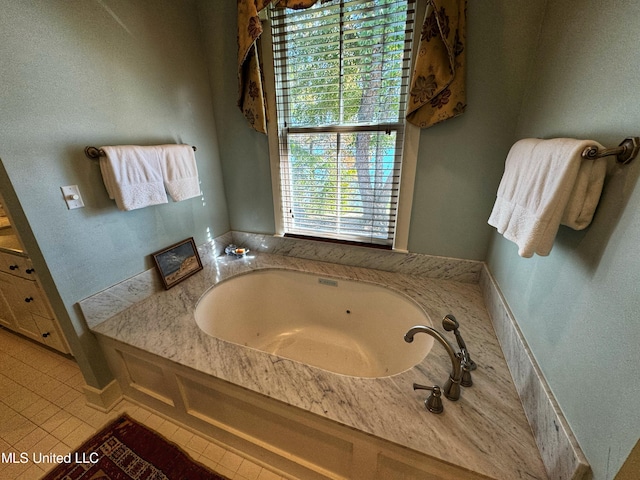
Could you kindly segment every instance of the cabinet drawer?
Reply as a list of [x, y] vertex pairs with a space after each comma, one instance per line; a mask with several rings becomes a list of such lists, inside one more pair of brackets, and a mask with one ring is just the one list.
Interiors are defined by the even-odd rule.
[[0, 324], [60, 351], [64, 353], [70, 353], [70, 349], [52, 312], [45, 294], [40, 288], [34, 277], [30, 280], [0, 271]]
[[29, 258], [17, 255], [13, 255], [2, 252], [0, 252], [0, 271], [1, 271], [30, 280], [35, 281], [35, 272]]
[[16, 283], [16, 289], [18, 292], [20, 300], [24, 303], [26, 307], [31, 313], [47, 317], [51, 316], [48, 307], [47, 302], [43, 293], [35, 282], [29, 282], [21, 280]]
[[26, 315], [20, 317], [17, 321], [17, 331], [20, 333], [37, 341], [44, 343], [39, 329], [33, 315]]
[[61, 334], [55, 321], [51, 318], [44, 317], [34, 314], [33, 318], [37, 326], [40, 336], [39, 340], [53, 348], [64, 353], [71, 353], [64, 338]]

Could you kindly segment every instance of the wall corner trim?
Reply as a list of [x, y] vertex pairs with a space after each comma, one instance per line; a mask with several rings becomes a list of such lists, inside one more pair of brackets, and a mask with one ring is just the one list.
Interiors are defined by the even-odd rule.
[[122, 392], [120, 386], [116, 380], [112, 380], [108, 385], [101, 389], [86, 385], [83, 388], [88, 405], [102, 412], [107, 413], [113, 409], [123, 398]]
[[502, 294], [498, 285], [485, 264], [480, 275], [480, 285], [484, 300], [514, 383], [549, 477], [576, 480], [588, 480], [592, 478], [591, 468], [557, 402], [519, 327], [517, 322]]

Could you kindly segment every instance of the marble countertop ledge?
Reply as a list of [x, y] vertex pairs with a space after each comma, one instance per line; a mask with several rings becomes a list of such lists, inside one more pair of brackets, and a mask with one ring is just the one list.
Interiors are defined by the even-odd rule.
[[[253, 252], [241, 259], [220, 254], [219, 247], [199, 247], [204, 269], [167, 291], [160, 289], [156, 271], [150, 270], [79, 302], [91, 331], [162, 357], [336, 422], [435, 458], [496, 479], [548, 479], [546, 473], [483, 301], [479, 285], [474, 283], [336, 264], [261, 252]], [[453, 313], [461, 323], [461, 331], [478, 368], [473, 374], [474, 386], [463, 389], [459, 402], [443, 400], [445, 411], [438, 416], [424, 409], [425, 392], [413, 392], [412, 383], [443, 385], [451, 370], [451, 362], [445, 350], [438, 343], [420, 364], [400, 374], [381, 378], [361, 378], [344, 376], [211, 337], [200, 330], [195, 323], [194, 312], [198, 299], [212, 286], [235, 275], [253, 270], [274, 268], [303, 271], [333, 277], [358, 280], [386, 286], [411, 298], [422, 306], [436, 328], [444, 333], [439, 322], [446, 313]]]
[[255, 252], [269, 253], [337, 264], [355, 266], [393, 272], [472, 283], [478, 283], [483, 266], [483, 262], [478, 261], [380, 249], [374, 249], [367, 247], [279, 236], [232, 231], [231, 235], [234, 243]]

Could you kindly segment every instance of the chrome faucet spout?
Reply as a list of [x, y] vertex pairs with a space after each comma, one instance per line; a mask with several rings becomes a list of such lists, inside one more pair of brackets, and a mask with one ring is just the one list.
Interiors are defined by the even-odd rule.
[[459, 399], [460, 395], [460, 384], [462, 377], [461, 356], [455, 352], [455, 350], [443, 335], [432, 327], [419, 325], [413, 327], [405, 334], [404, 339], [407, 343], [412, 343], [416, 333], [424, 333], [429, 335], [436, 339], [446, 350], [451, 360], [452, 366], [452, 371], [444, 387], [443, 392], [448, 399], [454, 401]]

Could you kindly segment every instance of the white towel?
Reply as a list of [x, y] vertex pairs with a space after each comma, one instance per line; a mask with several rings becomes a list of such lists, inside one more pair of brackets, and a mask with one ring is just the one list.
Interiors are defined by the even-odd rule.
[[105, 146], [101, 147], [107, 156], [100, 157], [100, 166], [104, 183], [110, 198], [114, 199], [119, 209], [127, 211], [168, 202], [165, 190], [157, 148], [129, 145], [122, 146]]
[[534, 139], [523, 139], [513, 145], [506, 159], [505, 171], [498, 189], [496, 201], [488, 222], [507, 238], [518, 245], [520, 257], [530, 257], [535, 253], [542, 256], [549, 254], [561, 223], [576, 229], [586, 228], [591, 221], [600, 197], [606, 172], [606, 159], [588, 160], [582, 158], [581, 154], [587, 146], [593, 145], [602, 148], [596, 141], [563, 138], [546, 140]]
[[201, 194], [197, 167], [194, 152], [192, 147], [188, 145], [162, 145], [157, 147], [159, 152], [160, 164], [165, 186], [167, 191], [175, 202], [202, 195]]
[[[576, 181], [567, 206], [565, 208], [561, 222], [562, 225], [566, 225], [575, 230], [583, 230], [591, 223], [601, 195], [607, 170], [607, 158], [600, 158], [593, 160], [582, 160]], [[596, 142], [590, 142], [590, 145], [595, 145], [600, 149], [605, 148]]]

